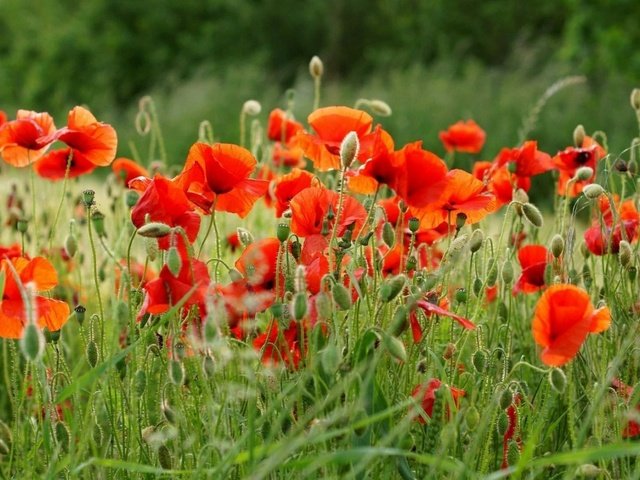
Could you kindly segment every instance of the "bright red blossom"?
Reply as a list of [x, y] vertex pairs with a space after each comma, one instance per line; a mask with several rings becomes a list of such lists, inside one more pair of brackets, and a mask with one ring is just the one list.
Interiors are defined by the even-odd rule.
[[485, 131], [473, 120], [460, 121], [452, 125], [445, 131], [439, 132], [439, 137], [447, 151], [454, 151], [465, 152], [475, 154], [480, 152], [484, 145], [486, 137]]
[[[415, 387], [412, 392], [412, 396], [419, 401], [422, 409], [429, 418], [433, 415], [433, 410], [436, 399], [436, 392], [443, 387], [449, 389], [454, 404], [457, 408], [459, 406], [460, 398], [465, 395], [465, 391], [456, 387], [444, 385], [439, 379], [433, 378]], [[425, 424], [426, 422], [423, 416], [419, 415], [415, 419], [420, 423]], [[447, 403], [446, 412], [449, 417], [449, 408]]]
[[522, 268], [522, 272], [513, 288], [514, 295], [518, 293], [533, 293], [545, 287], [545, 269], [550, 260], [550, 254], [544, 246], [540, 245], [528, 245], [518, 249], [518, 260]]
[[35, 162], [43, 156], [47, 149], [50, 142], [45, 144], [39, 143], [39, 139], [52, 134], [55, 130], [53, 119], [48, 113], [40, 113], [24, 110], [18, 110], [16, 120], [8, 122], [0, 122], [0, 154], [4, 161], [15, 167], [23, 167]]

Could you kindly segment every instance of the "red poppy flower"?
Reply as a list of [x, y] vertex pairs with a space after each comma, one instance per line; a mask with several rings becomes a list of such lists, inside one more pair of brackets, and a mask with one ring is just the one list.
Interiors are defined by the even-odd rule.
[[7, 122], [8, 119], [6, 114], [4, 111], [0, 110], [0, 127]]
[[303, 126], [292, 118], [290, 114], [280, 109], [275, 109], [271, 111], [268, 119], [267, 132], [268, 138], [273, 141], [287, 143], [299, 132], [303, 131]]
[[307, 285], [307, 289], [311, 294], [316, 294], [320, 291], [322, 278], [329, 272], [329, 261], [327, 256], [328, 246], [328, 241], [323, 235], [311, 235], [306, 238], [303, 245], [300, 256], [300, 264], [305, 266], [305, 278]]
[[270, 290], [257, 290], [250, 286], [246, 280], [242, 279], [223, 286], [219, 285], [215, 285], [215, 290], [218, 300], [222, 302], [226, 311], [228, 324], [234, 335], [238, 338], [244, 338], [248, 327], [247, 322], [255, 317], [257, 313], [263, 312], [272, 305], [275, 299], [275, 293]]
[[111, 166], [116, 177], [124, 186], [128, 186], [129, 182], [135, 178], [142, 176], [143, 177], [149, 177], [149, 172], [143, 167], [131, 159], [122, 157], [115, 159]]
[[367, 194], [373, 193], [380, 184], [385, 184], [394, 189], [404, 163], [404, 156], [398, 155], [394, 155], [394, 142], [390, 135], [380, 127], [378, 126], [374, 132], [370, 147], [370, 152], [365, 153], [367, 158], [364, 164], [360, 166], [357, 171], [349, 171], [347, 174], [349, 188], [352, 192]]
[[420, 219], [421, 228], [433, 228], [444, 222], [450, 225], [456, 225], [456, 219], [459, 214], [465, 215], [467, 224], [473, 224], [479, 222], [489, 213], [495, 210], [497, 203], [494, 195], [486, 190], [484, 184], [469, 173], [461, 170], [452, 170], [447, 174], [445, 186], [438, 200], [433, 203], [422, 208], [410, 208], [414, 215]]
[[[436, 398], [436, 392], [442, 387], [448, 388], [450, 392], [455, 406], [459, 407], [460, 398], [465, 395], [465, 391], [456, 387], [443, 385], [442, 381], [434, 378], [417, 386], [412, 392], [412, 397], [419, 401], [422, 409], [427, 416], [431, 417], [433, 413], [433, 410]], [[427, 423], [422, 415], [415, 416], [416, 421], [422, 424]], [[448, 418], [450, 414], [448, 402], [447, 402], [445, 411]]]
[[[342, 212], [339, 219], [328, 220], [327, 215], [330, 209], [337, 218], [338, 213], [339, 193], [320, 187], [311, 187], [301, 191], [290, 200], [290, 207], [292, 212], [291, 225], [291, 232], [302, 237], [317, 234], [329, 235], [333, 227], [333, 222], [338, 221], [337, 235], [341, 237], [352, 224], [355, 232], [359, 232], [362, 227], [367, 216], [366, 210], [356, 199], [348, 195], [344, 195]], [[328, 227], [324, 233], [323, 227]]]
[[247, 150], [239, 146], [231, 144], [219, 144], [210, 145], [203, 143], [196, 143], [191, 147], [182, 173], [175, 179], [177, 184], [182, 186], [191, 201], [205, 212], [210, 212], [215, 203], [215, 211], [223, 211], [236, 214], [243, 218], [248, 214], [257, 200], [265, 194], [268, 188], [268, 181], [249, 178], [257, 163], [252, 154]]
[[574, 358], [589, 333], [598, 333], [608, 329], [610, 322], [610, 312], [608, 307], [594, 308], [587, 293], [578, 287], [570, 284], [560, 284], [551, 286], [543, 293], [536, 306], [532, 327], [535, 342], [542, 347], [541, 358], [546, 365], [553, 366], [561, 366]]
[[51, 152], [40, 159], [35, 165], [35, 170], [40, 176], [54, 180], [63, 179], [67, 170], [67, 166], [70, 157], [69, 177], [75, 177], [91, 171], [97, 167], [110, 165], [115, 157], [117, 146], [117, 136], [114, 128], [110, 125], [99, 122], [88, 110], [78, 106], [69, 112], [67, 126], [60, 129], [49, 135], [38, 140], [39, 145], [47, 145], [55, 141], [62, 141], [69, 147]]
[[550, 258], [549, 253], [545, 247], [541, 245], [528, 245], [518, 249], [518, 260], [522, 268], [522, 272], [513, 288], [514, 295], [521, 292], [526, 293], [533, 293], [545, 287], [545, 270]]
[[[276, 270], [277, 258], [281, 243], [277, 238], [265, 238], [249, 244], [235, 263], [235, 266], [246, 279], [248, 284], [255, 289], [270, 290], [274, 290], [276, 285]], [[283, 272], [280, 272], [279, 287], [281, 294], [284, 290], [284, 277]]]
[[288, 328], [280, 333], [277, 321], [271, 321], [267, 327], [265, 332], [256, 338], [253, 343], [254, 349], [262, 352], [262, 361], [266, 364], [278, 364], [284, 362], [289, 368], [298, 368], [304, 350], [300, 344], [300, 333], [301, 323], [293, 321], [289, 323]]
[[539, 175], [555, 168], [554, 163], [549, 155], [538, 150], [536, 141], [526, 141], [521, 147], [510, 149], [506, 148], [501, 150], [499, 154], [494, 161], [497, 168], [510, 164], [510, 171], [519, 177], [529, 177]]
[[[626, 421], [625, 427], [622, 433], [622, 438], [634, 438], [640, 435], [640, 424], [638, 420], [636, 420], [640, 414], [640, 404], [629, 406], [634, 410]], [[634, 389], [617, 378], [613, 378], [611, 382], [612, 387], [619, 395], [623, 399], [628, 403], [632, 396]]]
[[[476, 325], [469, 320], [448, 310], [449, 306], [449, 300], [444, 296], [437, 305], [431, 301], [420, 300], [415, 303], [416, 307], [421, 309], [428, 316], [433, 314], [446, 317], [451, 318], [461, 325], [464, 329], [475, 329]], [[417, 309], [415, 309], [410, 312], [409, 319], [414, 343], [418, 343], [422, 340], [423, 334], [422, 327], [418, 320]]]
[[638, 232], [639, 220], [627, 220], [619, 223], [613, 228], [606, 224], [603, 225], [598, 222], [593, 222], [592, 226], [587, 229], [584, 234], [584, 238], [586, 246], [592, 254], [600, 256], [611, 253], [616, 255], [619, 251], [620, 243], [623, 239], [630, 241], [637, 237]]
[[480, 161], [474, 163], [473, 170], [474, 177], [486, 183], [489, 191], [495, 195], [498, 207], [510, 203], [513, 198], [513, 193], [514, 189], [521, 189], [527, 192], [531, 186], [531, 182], [530, 177], [520, 177], [509, 172], [507, 165], [496, 168], [495, 164], [490, 162]]
[[438, 200], [446, 185], [447, 167], [443, 160], [436, 155], [422, 148], [422, 142], [418, 141], [407, 145], [393, 155], [400, 158], [394, 159], [394, 164], [401, 165], [394, 183], [390, 185], [403, 200], [411, 207], [422, 208]]
[[[50, 290], [56, 286], [58, 282], [57, 274], [52, 264], [46, 258], [38, 257], [30, 260], [23, 257], [15, 257], [13, 258], [0, 260], [0, 270], [4, 277], [4, 288], [2, 299], [0, 303], [0, 337], [7, 338], [21, 338], [26, 321], [28, 308], [23, 299], [21, 288], [30, 283], [35, 286], [36, 291], [43, 291]], [[36, 304], [31, 307], [33, 312], [37, 315], [36, 322], [39, 327], [45, 327], [51, 331], [57, 331], [62, 327], [69, 317], [70, 309], [67, 303], [42, 296], [36, 295], [34, 299]], [[20, 282], [15, 278], [17, 273]]]
[[[565, 195], [574, 197], [581, 193], [584, 186], [593, 182], [597, 168], [597, 162], [606, 156], [606, 152], [593, 138], [586, 136], [580, 148], [570, 147], [559, 153], [553, 158], [553, 162], [560, 172], [557, 189], [559, 195]], [[571, 182], [578, 169], [584, 165], [593, 169], [594, 174], [590, 179]]]
[[366, 112], [342, 106], [319, 108], [309, 115], [308, 122], [316, 134], [298, 133], [293, 142], [303, 150], [306, 157], [313, 161], [316, 170], [323, 171], [341, 168], [339, 153], [340, 146], [346, 135], [352, 131], [356, 132], [360, 142], [361, 151], [365, 151], [367, 142], [371, 140], [367, 135], [371, 132], [373, 120], [371, 116]]
[[281, 217], [284, 212], [289, 208], [289, 203], [294, 196], [303, 190], [311, 186], [314, 176], [308, 172], [295, 167], [291, 172], [280, 177], [273, 182], [273, 196], [275, 203], [276, 217]]
[[40, 113], [24, 110], [18, 110], [16, 120], [7, 122], [5, 116], [5, 122], [0, 121], [0, 154], [4, 161], [15, 167], [24, 167], [38, 160], [43, 156], [51, 142], [44, 144], [39, 143], [38, 140], [49, 135], [55, 131], [55, 126], [52, 117], [47, 113]]
[[183, 308], [185, 311], [196, 305], [202, 318], [206, 315], [205, 299], [210, 281], [208, 270], [206, 264], [200, 261], [183, 256], [181, 268], [177, 276], [172, 275], [167, 265], [163, 266], [158, 278], [147, 282], [144, 288], [145, 297], [137, 319], [141, 319], [143, 315], [148, 314], [158, 315], [166, 312], [174, 305], [184, 300]]
[[447, 151], [454, 151], [465, 152], [473, 154], [479, 153], [483, 148], [486, 138], [486, 133], [474, 120], [467, 120], [466, 122], [460, 121], [452, 125], [445, 131], [439, 132], [439, 137]]
[[[133, 223], [138, 229], [144, 225], [148, 216], [150, 221], [163, 223], [172, 227], [179, 226], [183, 228], [189, 241], [194, 243], [199, 231], [201, 218], [195, 211], [183, 190], [177, 186], [174, 182], [157, 174], [153, 180], [147, 180], [144, 192], [132, 210], [131, 217]], [[160, 249], [168, 249], [171, 244], [171, 234], [158, 239]], [[176, 235], [179, 246], [182, 242], [182, 235]]]
[[304, 153], [302, 149], [294, 145], [290, 147], [284, 146], [279, 142], [274, 142], [272, 150], [272, 159], [275, 166], [293, 167], [304, 168], [306, 164], [304, 157]]

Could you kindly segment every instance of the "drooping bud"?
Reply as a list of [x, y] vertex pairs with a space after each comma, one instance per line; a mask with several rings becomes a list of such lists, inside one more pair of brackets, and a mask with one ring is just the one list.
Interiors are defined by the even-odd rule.
[[92, 368], [96, 366], [98, 361], [98, 350], [96, 342], [94, 340], [90, 340], [87, 345], [86, 350], [87, 361]]
[[173, 276], [177, 277], [182, 267], [182, 260], [176, 246], [171, 246], [167, 252], [166, 261], [166, 265]]
[[30, 321], [24, 328], [23, 334], [20, 340], [20, 348], [23, 355], [28, 361], [35, 362], [39, 360], [44, 352], [45, 344], [45, 339], [43, 334], [34, 322]]
[[579, 124], [575, 128], [573, 132], [573, 138], [574, 146], [577, 147], [581, 147], [584, 141], [584, 139], [586, 135], [585, 129], [584, 129], [583, 125]]
[[380, 287], [380, 298], [383, 303], [387, 303], [393, 300], [402, 290], [405, 285], [406, 281], [406, 277], [401, 274], [393, 277], [384, 281]]
[[313, 56], [310, 61], [309, 66], [309, 70], [310, 74], [314, 79], [322, 77], [324, 69], [322, 60], [317, 56]]
[[639, 111], [640, 109], [640, 88], [634, 88], [631, 93], [630, 98], [630, 103], [631, 105], [634, 110]]
[[472, 363], [476, 371], [481, 374], [485, 371], [487, 364], [487, 360], [488, 360], [486, 352], [483, 350], [477, 350], [472, 357]]
[[604, 189], [601, 185], [592, 183], [593, 184], [586, 185], [583, 189], [583, 194], [588, 198], [592, 200], [594, 200], [604, 193]]
[[60, 447], [63, 451], [67, 451], [69, 446], [70, 438], [70, 433], [68, 428], [63, 421], [56, 421], [54, 429], [54, 433], [56, 441]]
[[509, 259], [505, 259], [502, 266], [501, 275], [503, 281], [507, 286], [513, 281], [514, 275], [514, 271], [512, 262]]
[[594, 171], [591, 167], [585, 166], [581, 166], [583, 167], [578, 168], [573, 178], [578, 181], [583, 181], [581, 182], [587, 181], [593, 177]]
[[482, 246], [484, 239], [484, 234], [481, 229], [477, 229], [472, 232], [469, 242], [469, 248], [472, 254], [479, 251]]
[[502, 410], [506, 410], [513, 402], [513, 395], [511, 391], [507, 388], [505, 388], [501, 393], [499, 397], [499, 403], [500, 407]]
[[293, 318], [297, 321], [301, 321], [307, 313], [308, 309], [308, 302], [306, 293], [300, 291], [294, 295], [291, 309], [293, 314]]
[[155, 261], [159, 253], [159, 249], [158, 244], [156, 239], [150, 238], [145, 238], [144, 241], [146, 255], [148, 256], [150, 261]]
[[175, 359], [169, 360], [169, 378], [174, 385], [180, 386], [184, 383], [185, 379], [185, 374], [184, 367], [181, 361]]
[[382, 238], [385, 244], [391, 249], [395, 243], [395, 232], [393, 226], [390, 222], [385, 222], [383, 225]]
[[509, 418], [505, 411], [501, 411], [498, 416], [497, 422], [496, 425], [496, 429], [499, 436], [500, 437], [504, 437], [504, 436], [508, 429], [509, 423]]
[[530, 224], [537, 228], [541, 228], [543, 224], [543, 219], [542, 215], [540, 211], [537, 207], [532, 204], [527, 202], [522, 207], [523, 214], [525, 218], [530, 222]]
[[350, 131], [344, 138], [340, 146], [340, 156], [342, 167], [345, 169], [350, 167], [350, 166], [356, 158], [358, 154], [360, 146], [358, 137], [356, 131]]
[[142, 397], [146, 388], [146, 374], [144, 369], [140, 369], [135, 372], [133, 385], [134, 387], [134, 391], [137, 397]]
[[458, 231], [463, 228], [466, 223], [468, 216], [464, 213], [461, 212], [456, 215], [456, 230], [458, 230]]
[[385, 102], [381, 100], [377, 99], [373, 99], [368, 102], [371, 111], [375, 114], [383, 117], [387, 117], [392, 115], [392, 110], [390, 106]]
[[171, 227], [163, 223], [159, 222], [151, 222], [144, 225], [137, 230], [137, 234], [143, 237], [150, 238], [161, 238], [167, 236], [171, 231]]
[[65, 251], [70, 258], [74, 257], [77, 251], [78, 247], [77, 240], [72, 231], [66, 237], [64, 243], [64, 247]]
[[171, 454], [168, 448], [164, 445], [160, 445], [157, 452], [158, 456], [158, 460], [162, 468], [166, 470], [172, 470], [172, 461]]
[[470, 405], [466, 412], [465, 417], [464, 417], [467, 428], [471, 431], [475, 430], [480, 421], [480, 414], [478, 410], [474, 405]]
[[322, 291], [317, 294], [315, 304], [316, 309], [319, 319], [326, 321], [330, 319], [332, 315], [332, 302], [330, 296]]
[[406, 350], [403, 342], [399, 339], [389, 334], [383, 333], [382, 338], [382, 342], [388, 352], [395, 358], [401, 362], [406, 362], [407, 358]]
[[172, 425], [176, 425], [178, 422], [178, 416], [174, 409], [173, 409], [166, 400], [162, 402], [161, 409], [163, 415], [167, 422]]
[[393, 316], [391, 324], [389, 328], [389, 334], [395, 336], [399, 336], [405, 331], [408, 326], [408, 311], [406, 306], [400, 304], [396, 309]]
[[495, 285], [497, 280], [498, 274], [498, 269], [496, 260], [492, 256], [488, 261], [486, 284], [491, 287]]
[[555, 234], [551, 241], [551, 251], [554, 257], [557, 259], [561, 256], [564, 250], [564, 242], [563, 237], [559, 234]]
[[243, 105], [243, 110], [242, 108], [243, 113], [244, 113], [251, 116], [255, 116], [261, 113], [261, 105], [258, 101], [254, 100], [247, 100]]
[[561, 369], [557, 368], [553, 368], [549, 374], [549, 382], [551, 386], [555, 391], [559, 393], [563, 393], [566, 387], [567, 381], [565, 373]]
[[519, 463], [521, 455], [520, 448], [517, 442], [512, 439], [508, 441], [507, 452], [507, 464], [510, 466], [515, 466]]

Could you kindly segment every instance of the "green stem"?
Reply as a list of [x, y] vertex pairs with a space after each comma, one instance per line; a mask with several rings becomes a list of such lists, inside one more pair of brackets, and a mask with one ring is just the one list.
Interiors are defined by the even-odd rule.
[[96, 253], [92, 230], [91, 213], [91, 205], [87, 209], [88, 220], [87, 225], [88, 233], [92, 255], [92, 261], [94, 281], [100, 316], [100, 350], [102, 358], [104, 359], [104, 336], [105, 338], [104, 314], [103, 305], [101, 296]]
[[[56, 229], [59, 218], [62, 208], [66, 194], [67, 186], [70, 173], [71, 165], [73, 157], [73, 150], [71, 150], [67, 160], [67, 164], [63, 181], [63, 189], [61, 197], [54, 220], [50, 233], [49, 238], [49, 250], [53, 249], [52, 248], [52, 244]], [[90, 216], [87, 221], [90, 225]]]

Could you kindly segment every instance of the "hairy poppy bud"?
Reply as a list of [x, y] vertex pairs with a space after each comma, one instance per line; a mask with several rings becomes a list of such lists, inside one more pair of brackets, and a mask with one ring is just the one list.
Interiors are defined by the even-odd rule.
[[507, 258], [503, 263], [501, 273], [501, 277], [503, 282], [508, 285], [513, 281], [514, 275], [514, 271], [512, 262]]
[[137, 397], [142, 397], [146, 388], [146, 374], [144, 369], [140, 369], [135, 372], [133, 385], [134, 387], [134, 391]]
[[477, 229], [472, 232], [469, 242], [469, 248], [472, 254], [479, 251], [482, 246], [484, 239], [484, 235], [483, 230]]
[[317, 294], [315, 304], [318, 318], [325, 321], [331, 318], [332, 314], [332, 303], [331, 299], [327, 293], [321, 291]]
[[103, 213], [96, 209], [91, 216], [91, 220], [95, 230], [99, 237], [106, 237], [106, 232], [104, 224], [104, 219], [105, 217]]
[[507, 452], [507, 465], [511, 466], [515, 466], [519, 463], [521, 454], [520, 452], [520, 448], [517, 443], [517, 442], [512, 439], [508, 441]]
[[65, 251], [70, 258], [74, 257], [77, 251], [78, 247], [77, 240], [74, 234], [73, 233], [69, 233], [66, 237], [64, 243], [64, 247]]
[[308, 302], [306, 293], [303, 292], [299, 292], [294, 295], [292, 305], [293, 318], [298, 321], [303, 319], [307, 313], [308, 309]]
[[248, 230], [244, 228], [240, 227], [238, 227], [236, 231], [238, 239], [243, 246], [246, 247], [252, 243], [253, 243], [254, 239], [252, 233]]
[[243, 110], [242, 108], [243, 113], [244, 113], [251, 116], [255, 116], [261, 113], [261, 105], [258, 101], [254, 100], [247, 100], [243, 105]]
[[511, 406], [513, 402], [513, 395], [511, 391], [507, 388], [505, 388], [501, 393], [499, 397], [499, 403], [501, 410], [505, 410]]
[[338, 349], [335, 344], [331, 343], [319, 352], [320, 360], [320, 367], [327, 376], [331, 376], [335, 374], [339, 367], [340, 363], [340, 353]]
[[493, 257], [489, 258], [487, 272], [486, 284], [491, 287], [496, 284], [498, 274], [498, 270], [497, 263]]
[[45, 342], [44, 336], [39, 328], [33, 322], [29, 322], [25, 327], [20, 342], [20, 348], [23, 355], [28, 361], [35, 362], [39, 360], [44, 352]]
[[619, 249], [618, 258], [620, 263], [623, 268], [627, 268], [630, 264], [632, 259], [632, 249], [628, 241], [622, 239], [619, 244]]
[[[592, 464], [583, 464], [576, 468], [575, 472], [575, 476], [579, 478], [596, 478], [603, 474], [604, 470]], [[607, 475], [605, 478], [612, 478]]]
[[158, 460], [162, 468], [166, 470], [172, 470], [172, 459], [171, 454], [168, 448], [164, 445], [160, 445], [157, 452], [158, 456]]
[[583, 143], [586, 133], [584, 127], [580, 124], [575, 127], [575, 128], [573, 132], [573, 138], [574, 146], [577, 147], [581, 147]]
[[475, 369], [478, 373], [482, 373], [485, 371], [487, 364], [487, 353], [483, 350], [477, 350], [472, 357], [472, 363]]
[[54, 433], [56, 441], [60, 447], [63, 451], [67, 451], [69, 446], [70, 438], [70, 433], [68, 428], [64, 422], [58, 421], [55, 425], [54, 429]]
[[342, 167], [345, 169], [349, 167], [357, 157], [360, 148], [359, 141], [356, 131], [350, 131], [344, 138], [340, 146], [340, 156]]
[[408, 326], [408, 311], [406, 306], [400, 305], [394, 312], [391, 324], [389, 328], [389, 335], [399, 336], [405, 331]]
[[351, 307], [352, 303], [351, 296], [349, 290], [342, 284], [337, 283], [333, 285], [331, 292], [334, 300], [337, 306], [341, 310], [347, 310]]
[[604, 189], [601, 185], [592, 183], [593, 184], [586, 185], [583, 189], [583, 194], [588, 198], [594, 200], [604, 193]]
[[372, 112], [378, 116], [387, 117], [392, 115], [392, 110], [390, 106], [385, 102], [377, 99], [373, 99], [368, 102], [368, 104]]
[[387, 303], [393, 300], [402, 290], [405, 285], [406, 281], [406, 277], [401, 274], [392, 278], [385, 280], [382, 284], [380, 288], [380, 297], [382, 302]]
[[585, 166], [578, 168], [573, 178], [578, 181], [587, 181], [593, 177], [594, 171], [591, 167]]
[[482, 291], [483, 284], [482, 280], [478, 277], [475, 277], [473, 282], [472, 287], [473, 292], [476, 297], [479, 297]]
[[640, 110], [640, 89], [638, 88], [634, 88], [631, 93], [630, 98], [630, 103], [633, 109], [637, 111]]
[[406, 362], [407, 358], [407, 355], [405, 347], [402, 341], [395, 337], [389, 334], [383, 333], [382, 338], [382, 342], [387, 351], [395, 358], [401, 362]]
[[395, 243], [395, 232], [393, 226], [390, 222], [385, 222], [383, 225], [382, 237], [385, 244], [391, 249]]
[[89, 364], [92, 368], [96, 366], [98, 361], [98, 350], [96, 342], [92, 340], [87, 343], [86, 352], [87, 360]]
[[552, 239], [551, 242], [551, 251], [553, 255], [556, 259], [560, 257], [562, 254], [564, 250], [564, 241], [561, 235], [559, 234], [555, 234]]
[[509, 419], [507, 414], [503, 411], [501, 411], [498, 416], [497, 422], [496, 425], [496, 429], [499, 436], [500, 437], [504, 437], [504, 436], [508, 429], [509, 423]]
[[164, 417], [168, 423], [172, 425], [176, 425], [178, 421], [178, 416], [177, 414], [165, 399], [161, 406], [161, 410]]
[[85, 206], [85, 207], [89, 208], [90, 207], [95, 204], [94, 203], [95, 191], [90, 189], [89, 189], [82, 191], [82, 201]]
[[137, 230], [137, 234], [143, 237], [150, 238], [161, 238], [167, 236], [171, 231], [171, 227], [163, 223], [159, 222], [151, 222], [144, 225]]
[[549, 374], [549, 382], [551, 386], [555, 391], [559, 393], [563, 393], [566, 387], [567, 381], [565, 373], [561, 369], [557, 368], [553, 368]]
[[185, 378], [185, 374], [184, 367], [181, 361], [173, 359], [169, 363], [169, 378], [173, 384], [177, 386], [181, 386], [184, 382]]
[[171, 246], [168, 250], [166, 260], [166, 265], [173, 276], [177, 277], [182, 267], [182, 260], [178, 251], [177, 247]]
[[322, 60], [317, 56], [313, 56], [310, 61], [309, 65], [309, 69], [310, 75], [314, 78], [320, 78], [323, 74], [324, 69]]
[[474, 405], [470, 405], [466, 412], [464, 419], [465, 419], [465, 423], [468, 429], [472, 431], [476, 428], [480, 421], [480, 414], [478, 410]]
[[523, 215], [533, 226], [538, 228], [542, 227], [543, 223], [543, 218], [541, 213], [537, 207], [532, 204], [527, 202], [522, 207]]

